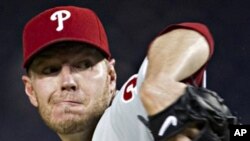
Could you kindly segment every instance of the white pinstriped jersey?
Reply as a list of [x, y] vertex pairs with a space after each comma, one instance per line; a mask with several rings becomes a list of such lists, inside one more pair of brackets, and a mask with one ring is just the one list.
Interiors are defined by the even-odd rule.
[[138, 73], [138, 74], [132, 76], [123, 86], [120, 91], [118, 91], [113, 101], [111, 106], [107, 109], [97, 125], [95, 132], [92, 139], [94, 141], [154, 141], [152, 135], [146, 126], [138, 119], [138, 115], [143, 116], [147, 120], [147, 115], [145, 110], [139, 97], [138, 91], [143, 80], [146, 72], [147, 64], [147, 59], [145, 59]]

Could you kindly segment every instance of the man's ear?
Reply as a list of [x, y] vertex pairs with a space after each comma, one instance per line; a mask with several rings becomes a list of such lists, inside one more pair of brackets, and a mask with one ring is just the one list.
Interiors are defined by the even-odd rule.
[[33, 106], [37, 107], [38, 105], [37, 99], [35, 94], [34, 91], [31, 81], [30, 77], [25, 75], [23, 75], [22, 78], [23, 83], [24, 83], [26, 95], [28, 96], [30, 101]]
[[112, 59], [108, 62], [109, 68], [108, 66], [109, 70], [110, 82], [110, 93], [112, 94], [112, 98], [115, 94], [116, 89], [116, 85], [117, 75], [114, 67], [115, 65], [115, 61], [116, 60]]

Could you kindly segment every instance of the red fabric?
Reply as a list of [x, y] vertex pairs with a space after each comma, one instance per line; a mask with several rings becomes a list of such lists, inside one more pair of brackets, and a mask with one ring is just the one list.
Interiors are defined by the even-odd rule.
[[[209, 53], [209, 60], [213, 54], [214, 50], [214, 41], [212, 36], [209, 30], [206, 25], [205, 25], [201, 23], [189, 22], [184, 22], [186, 23], [182, 23], [171, 25], [166, 28], [161, 32], [159, 36], [174, 29], [178, 28], [182, 28], [194, 30], [198, 32], [204, 36], [207, 41], [209, 45], [210, 52]], [[200, 68], [200, 69], [191, 76], [182, 81], [183, 82], [193, 85], [202, 86], [203, 75], [207, 65], [208, 61]]]
[[[50, 45], [62, 41], [75, 41], [82, 42], [90, 44], [104, 52], [107, 58], [111, 57], [107, 38], [106, 33], [99, 19], [94, 12], [88, 9], [84, 8], [80, 8], [72, 6], [64, 6], [60, 7], [56, 7], [45, 11], [35, 17], [28, 22], [25, 27], [23, 33], [23, 41], [24, 59], [23, 66], [25, 67], [32, 57], [36, 54], [41, 50]], [[56, 12], [61, 10], [66, 10], [70, 12], [70, 17], [63, 21], [63, 29], [60, 31], [56, 31], [56, 29], [59, 25], [58, 20], [51, 20], [51, 15]], [[66, 14], [62, 14], [62, 17], [66, 17]]]

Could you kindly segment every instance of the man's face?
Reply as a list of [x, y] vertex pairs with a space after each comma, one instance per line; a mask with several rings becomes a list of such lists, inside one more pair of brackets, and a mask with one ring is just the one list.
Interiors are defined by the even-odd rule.
[[56, 48], [42, 52], [34, 60], [30, 66], [29, 72], [29, 76], [23, 76], [23, 80], [25, 84], [25, 88], [26, 92], [29, 97], [32, 104], [37, 107], [42, 118], [48, 126], [60, 134], [76, 133], [89, 128], [94, 128], [96, 125], [100, 117], [108, 106], [112, 98], [115, 87], [115, 82], [116, 78], [112, 63], [108, 62], [98, 51], [92, 48], [78, 46], [69, 48], [65, 47], [60, 49]]

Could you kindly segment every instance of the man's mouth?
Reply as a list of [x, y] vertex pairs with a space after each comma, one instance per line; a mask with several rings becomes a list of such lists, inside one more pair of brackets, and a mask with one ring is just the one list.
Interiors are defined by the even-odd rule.
[[82, 105], [82, 102], [81, 101], [73, 100], [60, 100], [54, 103], [57, 104], [66, 104], [71, 106], [75, 106]]

